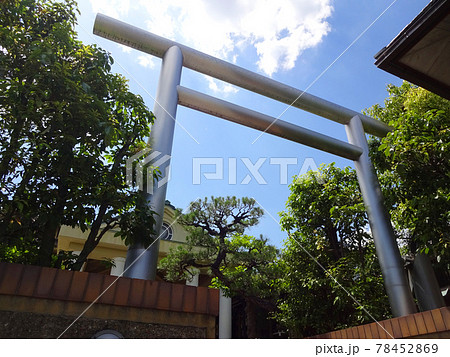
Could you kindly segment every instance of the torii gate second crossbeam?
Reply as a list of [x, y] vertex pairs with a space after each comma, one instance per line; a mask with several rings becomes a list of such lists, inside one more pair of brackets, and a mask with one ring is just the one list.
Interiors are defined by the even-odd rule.
[[[382, 270], [385, 286], [394, 316], [402, 316], [417, 312], [403, 268], [401, 257], [387, 212], [384, 206], [380, 187], [369, 156], [369, 151], [365, 133], [383, 137], [390, 131], [389, 127], [381, 122], [352, 110], [343, 107], [211, 56], [104, 15], [98, 14], [94, 26], [94, 33], [103, 37], [158, 57], [163, 58], [154, 111], [157, 120], [153, 126], [150, 138], [152, 149], [164, 155], [171, 155], [176, 112], [178, 104], [207, 113], [340, 156], [354, 161], [360, 187], [367, 211], [379, 261]], [[180, 86], [181, 71], [183, 66], [304, 110], [345, 125], [348, 138], [348, 143], [265, 115]], [[137, 244], [130, 247], [127, 254], [126, 271], [125, 276], [133, 278], [154, 279], [156, 272], [159, 242], [155, 242], [148, 251], [141, 245]], [[149, 196], [149, 203], [158, 216], [155, 231], [159, 232], [161, 228], [167, 185], [154, 189], [154, 193]], [[158, 168], [163, 173], [171, 161], [167, 161]]]

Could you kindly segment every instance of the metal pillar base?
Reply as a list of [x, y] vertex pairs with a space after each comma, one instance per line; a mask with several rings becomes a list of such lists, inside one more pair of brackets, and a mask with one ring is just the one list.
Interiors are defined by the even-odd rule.
[[155, 280], [157, 271], [157, 265], [159, 250], [159, 239], [151, 247], [147, 249], [140, 245], [134, 245], [129, 247], [127, 253], [124, 272], [123, 276], [125, 277], [132, 278], [148, 280]]
[[417, 299], [420, 310], [424, 311], [436, 309], [446, 306], [435, 275], [429, 258], [426, 254], [417, 254], [414, 259], [413, 266], [411, 272], [411, 276], [414, 288], [414, 293]]

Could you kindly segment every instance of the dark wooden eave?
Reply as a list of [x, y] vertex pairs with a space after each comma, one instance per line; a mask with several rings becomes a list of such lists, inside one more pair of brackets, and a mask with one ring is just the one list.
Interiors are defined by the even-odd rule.
[[421, 12], [391, 43], [375, 55], [375, 63], [377, 67], [408, 81], [418, 85], [443, 97], [450, 100], [450, 0], [432, 0]]

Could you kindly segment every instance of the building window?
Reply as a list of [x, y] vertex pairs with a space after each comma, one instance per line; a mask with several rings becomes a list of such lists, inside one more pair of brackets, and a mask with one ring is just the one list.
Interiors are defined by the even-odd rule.
[[161, 234], [160, 236], [162, 240], [172, 240], [173, 236], [173, 232], [171, 227], [170, 226], [170, 225], [165, 222], [164, 221], [161, 230]]

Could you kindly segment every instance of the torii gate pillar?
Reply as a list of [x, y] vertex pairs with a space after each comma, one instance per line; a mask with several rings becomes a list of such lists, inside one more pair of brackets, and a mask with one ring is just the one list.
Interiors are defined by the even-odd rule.
[[361, 191], [367, 211], [379, 262], [381, 268], [386, 289], [394, 316], [404, 316], [416, 312], [415, 304], [408, 283], [399, 251], [389, 217], [384, 206], [383, 197], [379, 183], [372, 164], [369, 157], [369, 148], [360, 117], [355, 115], [346, 126], [346, 130], [349, 142], [363, 149], [363, 154], [354, 162]]
[[[166, 52], [163, 57], [162, 65], [160, 74], [154, 108], [153, 112], [156, 118], [155, 122], [152, 127], [149, 142], [151, 149], [153, 153], [158, 152], [156, 159], [166, 156], [170, 159], [159, 165], [159, 169], [163, 177], [167, 177], [169, 173], [176, 114], [178, 103], [177, 87], [180, 83], [183, 61], [183, 56], [181, 50], [176, 46], [172, 46]], [[162, 226], [167, 186], [167, 182], [161, 185], [155, 184], [152, 193], [143, 192], [152, 210], [157, 213], [156, 218], [154, 242], [147, 250], [143, 244], [139, 243], [133, 245], [128, 248], [123, 277], [154, 280], [156, 277], [159, 249], [159, 234]]]

